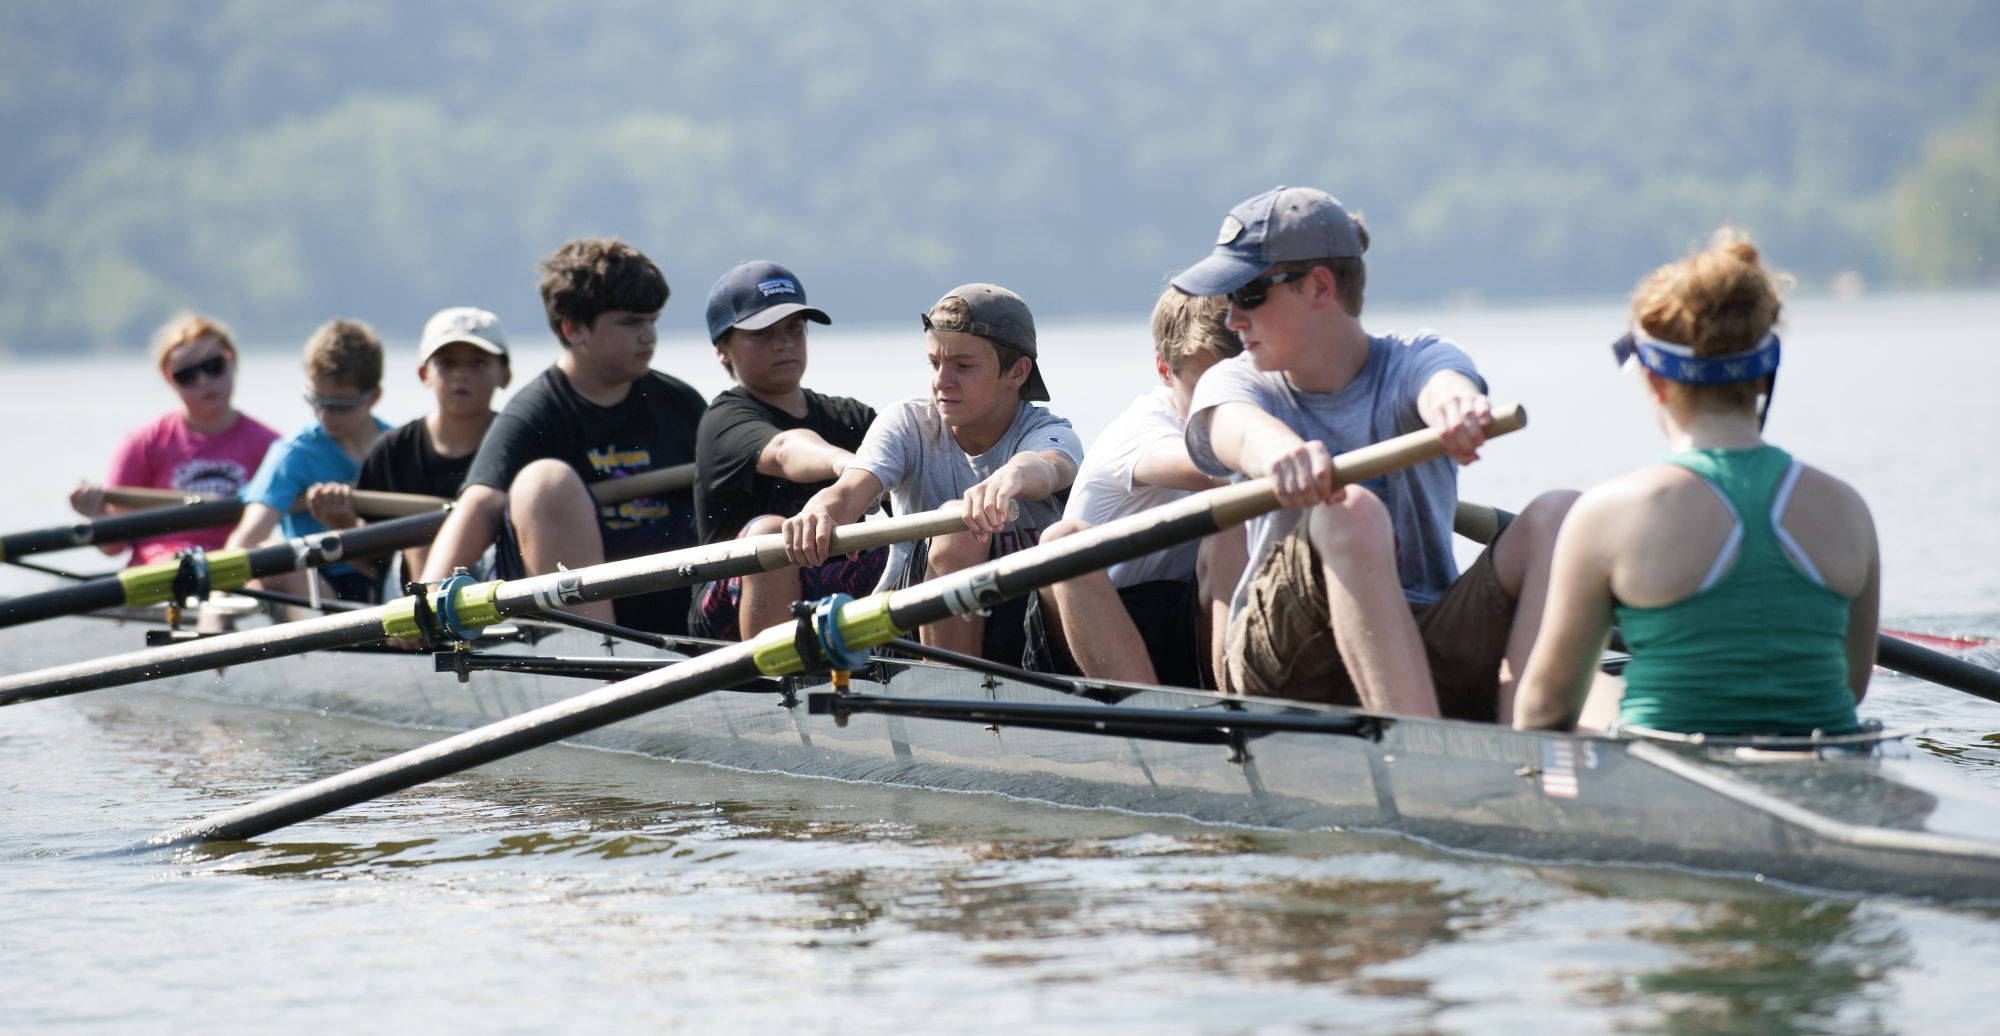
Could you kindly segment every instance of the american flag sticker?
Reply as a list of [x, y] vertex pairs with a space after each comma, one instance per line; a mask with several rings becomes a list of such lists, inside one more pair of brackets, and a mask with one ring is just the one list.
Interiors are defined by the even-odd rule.
[[1579, 746], [1568, 740], [1550, 738], [1542, 743], [1543, 763], [1541, 777], [1541, 786], [1545, 796], [1576, 799], [1579, 791], [1578, 770]]

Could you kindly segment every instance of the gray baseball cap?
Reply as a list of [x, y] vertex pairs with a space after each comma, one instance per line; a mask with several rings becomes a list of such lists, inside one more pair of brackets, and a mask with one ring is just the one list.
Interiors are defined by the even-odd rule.
[[1032, 315], [1025, 301], [1013, 292], [993, 284], [973, 283], [954, 288], [939, 299], [939, 303], [955, 297], [965, 302], [970, 312], [967, 321], [938, 321], [925, 314], [922, 318], [924, 329], [971, 333], [1016, 350], [1032, 359], [1031, 372], [1021, 391], [1021, 399], [1031, 401], [1047, 401], [1050, 397], [1042, 377]]
[[466, 342], [490, 354], [503, 357], [508, 356], [508, 339], [498, 317], [491, 312], [474, 307], [452, 307], [438, 312], [428, 320], [421, 335], [419, 347], [419, 363], [424, 363], [439, 349], [456, 342]]
[[1172, 286], [1195, 297], [1225, 295], [1251, 281], [1271, 265], [1284, 261], [1363, 256], [1364, 249], [1353, 218], [1333, 196], [1313, 188], [1279, 186], [1237, 205], [1226, 216], [1212, 254], [1172, 279]]

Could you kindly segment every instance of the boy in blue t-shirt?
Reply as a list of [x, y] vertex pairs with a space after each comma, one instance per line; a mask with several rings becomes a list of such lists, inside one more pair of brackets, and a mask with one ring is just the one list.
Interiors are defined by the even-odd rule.
[[[379, 397], [383, 358], [381, 340], [365, 323], [334, 319], [315, 331], [304, 348], [304, 366], [308, 379], [306, 398], [318, 420], [273, 444], [243, 495], [246, 509], [224, 548], [257, 547], [280, 525], [285, 538], [309, 535], [327, 528], [298, 505], [309, 503], [317, 486], [326, 483], [352, 483], [359, 475], [361, 460], [387, 426], [371, 413]], [[342, 600], [369, 602], [374, 596], [374, 581], [344, 562], [320, 571], [330, 591]], [[264, 588], [302, 594], [307, 588], [301, 573], [288, 573], [263, 579]]]

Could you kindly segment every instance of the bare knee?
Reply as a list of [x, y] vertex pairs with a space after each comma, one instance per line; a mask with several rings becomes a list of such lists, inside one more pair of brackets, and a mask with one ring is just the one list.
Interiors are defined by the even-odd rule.
[[990, 553], [990, 546], [973, 533], [963, 532], [934, 537], [929, 542], [929, 567], [935, 576], [964, 570], [987, 560]]
[[1328, 560], [1379, 553], [1393, 557], [1395, 548], [1395, 531], [1386, 507], [1373, 492], [1359, 486], [1348, 486], [1341, 500], [1334, 503], [1317, 505], [1309, 511], [1307, 519], [1308, 534], [1323, 558]]
[[744, 525], [742, 535], [749, 536], [781, 533], [784, 519], [776, 515], [764, 515], [753, 519]]
[[1517, 596], [1528, 571], [1537, 568], [1545, 569], [1552, 558], [1556, 537], [1563, 520], [1581, 494], [1573, 490], [1553, 490], [1537, 496], [1509, 524], [1494, 547], [1493, 563], [1504, 587]]
[[568, 464], [550, 457], [531, 462], [520, 470], [510, 486], [507, 498], [510, 509], [516, 514], [546, 513], [549, 509], [572, 507], [581, 503], [587, 506], [589, 494], [581, 479]]

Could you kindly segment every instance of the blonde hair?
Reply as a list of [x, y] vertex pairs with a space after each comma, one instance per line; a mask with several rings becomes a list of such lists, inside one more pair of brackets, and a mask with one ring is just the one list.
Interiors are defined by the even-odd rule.
[[191, 312], [182, 312], [173, 316], [154, 333], [150, 348], [150, 356], [156, 367], [166, 374], [167, 357], [175, 348], [203, 337], [214, 337], [233, 359], [238, 351], [230, 332], [222, 323], [213, 318]]
[[[1782, 307], [1782, 291], [1793, 283], [1791, 276], [1765, 267], [1758, 250], [1745, 233], [1726, 225], [1714, 233], [1707, 248], [1679, 262], [1659, 267], [1640, 282], [1632, 298], [1633, 320], [1651, 336], [1691, 347], [1697, 356], [1725, 355], [1751, 350], [1777, 325]], [[1676, 384], [1676, 389], [1714, 409], [1732, 409], [1754, 405], [1760, 383], [1753, 381], [1701, 386]]]
[[1157, 356], [1167, 365], [1169, 371], [1178, 374], [1186, 361], [1203, 352], [1211, 354], [1215, 360], [1227, 359], [1240, 353], [1243, 347], [1239, 336], [1227, 326], [1229, 304], [1224, 296], [1192, 296], [1169, 286], [1160, 296], [1152, 313], [1151, 330]]
[[368, 325], [359, 321], [335, 319], [319, 327], [308, 340], [304, 349], [304, 368], [309, 378], [325, 377], [341, 381], [365, 393], [379, 388], [383, 364], [383, 349], [380, 339]]

